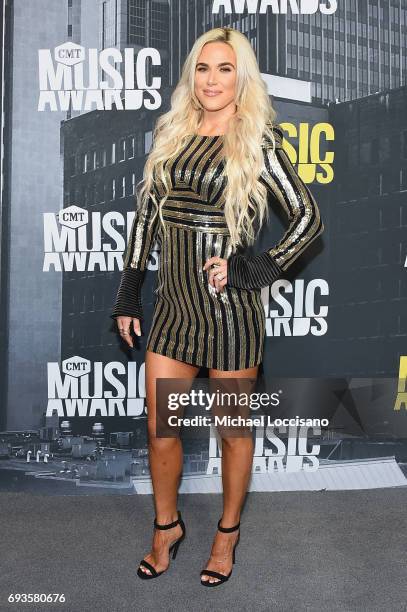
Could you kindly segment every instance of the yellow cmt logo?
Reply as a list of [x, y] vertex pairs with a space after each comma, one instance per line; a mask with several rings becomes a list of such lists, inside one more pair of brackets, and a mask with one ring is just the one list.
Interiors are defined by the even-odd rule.
[[401, 410], [402, 404], [407, 411], [407, 356], [401, 356], [400, 359], [399, 373], [398, 386], [398, 391], [396, 401], [394, 406], [394, 410]]
[[291, 138], [298, 139], [299, 144], [298, 149], [298, 153], [292, 144], [286, 139], [283, 140], [283, 147], [294, 166], [298, 164], [297, 172], [305, 184], [309, 184], [315, 181], [321, 184], [328, 184], [333, 180], [334, 176], [333, 164], [334, 158], [334, 152], [326, 152], [324, 157], [321, 160], [321, 142], [323, 138], [327, 141], [334, 141], [335, 137], [334, 129], [332, 125], [327, 123], [319, 123], [312, 126], [307, 123], [301, 123], [297, 126], [290, 123], [281, 123], [280, 126]]

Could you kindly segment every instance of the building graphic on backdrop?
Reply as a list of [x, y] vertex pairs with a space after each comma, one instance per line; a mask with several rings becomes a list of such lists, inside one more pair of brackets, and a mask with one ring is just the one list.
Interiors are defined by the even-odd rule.
[[341, 0], [333, 14], [325, 14], [318, 10], [311, 14], [294, 14], [290, 11], [278, 15], [269, 10], [265, 14], [233, 13], [228, 14], [221, 11], [214, 16], [211, 11], [211, 1], [204, 0], [204, 30], [220, 25], [229, 25], [237, 28], [247, 35], [257, 53], [260, 67], [263, 72], [311, 81], [313, 99], [324, 102], [349, 100], [407, 84], [407, 0]]
[[[4, 340], [0, 344], [0, 350], [4, 351], [7, 367], [5, 383], [2, 387], [1, 407], [6, 413], [3, 423], [7, 429], [29, 429], [40, 426], [44, 407], [44, 394], [37, 382], [46, 378], [46, 363], [60, 355], [61, 329], [61, 274], [44, 274], [42, 242], [43, 238], [43, 211], [57, 214], [62, 207], [63, 162], [60, 149], [60, 123], [66, 116], [62, 111], [39, 113], [37, 109], [39, 89], [38, 49], [44, 48], [53, 49], [62, 42], [69, 40], [71, 35], [82, 38], [82, 44], [87, 47], [97, 46], [97, 23], [95, 19], [96, 1], [78, 2], [69, 6], [66, 0], [45, 1], [39, 3], [7, 2], [5, 17], [7, 56], [11, 57], [10, 65], [11, 73], [7, 92], [12, 102], [4, 116], [5, 124], [12, 128], [12, 144], [7, 158], [9, 193], [7, 216], [2, 216], [2, 237], [7, 256], [6, 273], [7, 281], [0, 289], [7, 296], [4, 311]], [[21, 326], [21, 321], [33, 321], [32, 333], [26, 335]], [[24, 228], [29, 228], [29, 235], [24, 237]], [[46, 28], [44, 24], [44, 11], [46, 11]]]
[[[125, 48], [133, 48], [136, 52], [148, 48], [159, 50], [162, 60], [162, 65], [167, 67], [170, 49], [169, 26], [171, 3], [167, 1], [141, 2], [137, 0], [99, 0], [99, 21], [100, 25], [99, 44], [99, 49], [116, 48], [123, 52]], [[151, 81], [158, 71], [154, 65], [150, 64], [147, 70], [147, 81]], [[167, 70], [159, 70], [159, 76], [164, 87], [169, 84]]]
[[[228, 26], [240, 30], [247, 36], [256, 52], [262, 73], [311, 82], [313, 100], [326, 103], [337, 100], [344, 101], [358, 98], [380, 91], [399, 87], [407, 83], [407, 0], [346, 0], [336, 3], [333, 11], [316, 10], [311, 14], [293, 13], [289, 6], [297, 3], [284, 3], [289, 9], [276, 14], [271, 3], [260, 14], [261, 2], [231, 2], [216, 3], [212, 0], [153, 0], [109, 0], [100, 2], [101, 18], [101, 47], [137, 45], [163, 47], [163, 63], [168, 66], [168, 84], [174, 87], [179, 78], [183, 60], [197, 36], [213, 27]], [[254, 12], [248, 12], [248, 6], [254, 7]]]
[[331, 312], [335, 324], [331, 326], [331, 337], [338, 357], [336, 364], [332, 363], [332, 374], [391, 376], [398, 372], [400, 356], [404, 354], [407, 341], [407, 278], [405, 263], [407, 252], [407, 118], [405, 110], [407, 106], [407, 86], [348, 102], [330, 106], [330, 120], [336, 127], [336, 156], [335, 163], [336, 179], [332, 186], [330, 204], [331, 242], [342, 246], [332, 249], [331, 266], [335, 273], [335, 281], [332, 285]]

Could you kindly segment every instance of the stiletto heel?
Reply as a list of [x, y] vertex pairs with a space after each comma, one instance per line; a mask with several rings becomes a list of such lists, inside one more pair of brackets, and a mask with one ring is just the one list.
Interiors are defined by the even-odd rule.
[[[201, 584], [205, 586], [211, 587], [219, 585], [227, 581], [230, 577], [232, 573], [233, 569], [227, 575], [211, 570], [205, 570], [205, 569], [200, 572], [200, 576], [206, 575], [214, 577], [219, 580], [215, 582], [211, 582], [208, 580], [201, 580]], [[237, 530], [240, 526], [240, 522], [236, 525], [232, 527], [228, 528], [221, 527], [220, 523], [222, 519], [219, 519], [218, 524], [218, 529], [222, 532], [229, 533]], [[240, 539], [240, 532], [238, 537], [233, 547], [232, 552], [232, 557], [233, 565], [235, 562], [235, 550], [238, 543]]]
[[172, 547], [173, 549], [172, 559], [175, 559], [178, 551], [179, 546], [184, 537], [184, 535], [183, 535], [170, 547], [169, 552], [171, 552]]
[[[169, 548], [169, 554], [172, 550], [172, 559], [175, 559], [178, 551], [179, 546], [181, 542], [185, 538], [186, 530], [185, 525], [182, 519], [180, 511], [177, 511], [178, 515], [178, 519], [171, 523], [164, 525], [159, 525], [156, 520], [156, 517], [154, 520], [154, 526], [155, 528], [163, 530], [172, 528], [179, 524], [182, 529], [182, 534]], [[143, 566], [150, 570], [151, 574], [148, 574], [139, 567], [137, 571], [137, 575], [142, 579], [150, 579], [155, 578], [162, 574], [168, 570], [157, 571], [154, 566], [144, 559], [138, 564]]]

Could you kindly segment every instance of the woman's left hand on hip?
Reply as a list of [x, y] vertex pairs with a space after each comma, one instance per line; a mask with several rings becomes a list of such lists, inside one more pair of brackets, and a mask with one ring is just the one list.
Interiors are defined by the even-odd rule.
[[227, 283], [227, 260], [215, 256], [207, 259], [203, 267], [204, 270], [208, 270], [209, 267], [208, 280], [209, 284], [215, 288], [219, 292], [223, 291], [224, 287]]

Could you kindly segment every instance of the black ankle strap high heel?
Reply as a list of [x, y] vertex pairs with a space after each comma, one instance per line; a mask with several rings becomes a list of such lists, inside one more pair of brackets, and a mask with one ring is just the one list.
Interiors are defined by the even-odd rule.
[[[201, 580], [201, 584], [205, 586], [212, 587], [219, 585], [227, 581], [230, 577], [232, 573], [233, 567], [229, 574], [226, 575], [216, 571], [212, 570], [207, 570], [205, 569], [200, 572], [200, 575], [206, 575], [214, 577], [218, 579], [218, 581], [212, 582], [208, 580]], [[236, 525], [232, 527], [221, 527], [220, 523], [222, 519], [219, 519], [217, 526], [220, 532], [229, 533], [235, 531], [240, 528], [240, 522]], [[232, 553], [232, 557], [233, 565], [235, 562], [235, 549], [240, 539], [240, 532], [234, 545]]]
[[[179, 524], [182, 529], [182, 535], [171, 545], [169, 549], [169, 553], [173, 551], [172, 555], [172, 559], [175, 559], [177, 554], [180, 543], [184, 539], [186, 534], [186, 530], [185, 525], [182, 519], [180, 511], [177, 511], [178, 515], [178, 519], [170, 523], [163, 525], [158, 524], [155, 516], [154, 521], [154, 527], [161, 530], [166, 530], [174, 527]], [[139, 565], [143, 566], [150, 570], [151, 574], [141, 571], [143, 570], [139, 567], [137, 571], [137, 575], [142, 579], [150, 579], [155, 578], [168, 570], [157, 571], [154, 566], [144, 559], [142, 559]]]

